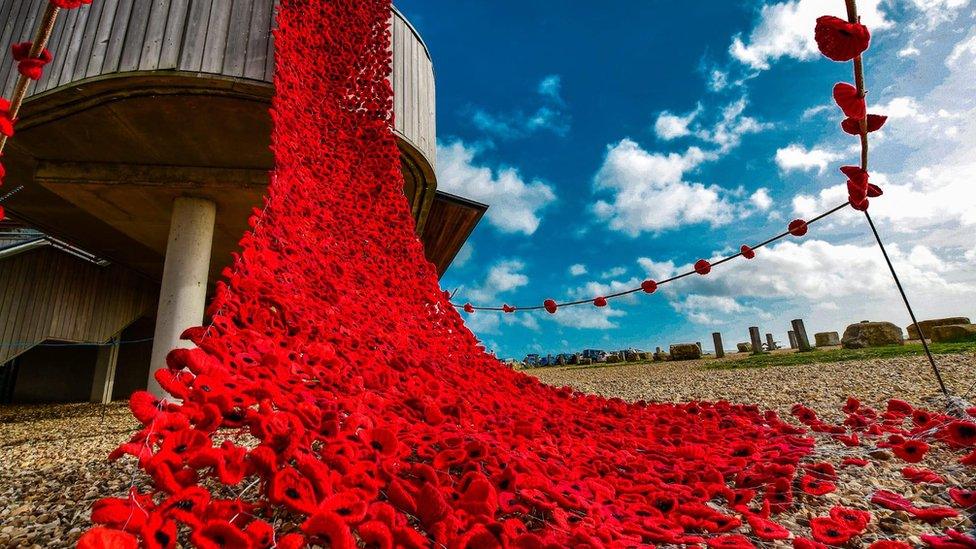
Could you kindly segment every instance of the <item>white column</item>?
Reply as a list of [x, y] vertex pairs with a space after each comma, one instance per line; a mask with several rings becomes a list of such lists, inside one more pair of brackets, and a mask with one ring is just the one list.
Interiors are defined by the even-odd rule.
[[113, 392], [119, 349], [119, 338], [117, 336], [111, 340], [109, 345], [98, 347], [95, 369], [91, 391], [90, 402], [95, 403], [107, 404], [111, 402]]
[[152, 375], [157, 369], [166, 368], [165, 359], [170, 350], [179, 347], [192, 347], [192, 343], [178, 339], [180, 335], [187, 327], [200, 325], [203, 320], [216, 212], [216, 205], [210, 200], [180, 196], [174, 202], [156, 319], [153, 346], [147, 387], [149, 392], [159, 397], [168, 396]]

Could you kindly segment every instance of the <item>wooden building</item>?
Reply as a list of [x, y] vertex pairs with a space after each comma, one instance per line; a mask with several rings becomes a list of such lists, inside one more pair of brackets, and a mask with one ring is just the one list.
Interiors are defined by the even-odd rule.
[[[0, 373], [0, 394], [20, 400], [77, 399], [77, 393], [44, 392], [40, 379], [29, 382], [40, 389], [18, 394], [16, 385], [52, 375], [48, 362], [60, 362], [79, 371], [83, 353], [72, 347], [34, 347], [38, 344], [123, 342], [93, 349], [91, 399], [106, 400], [115, 371], [128, 382], [115, 385], [116, 398], [147, 382], [147, 372], [158, 367], [184, 327], [201, 323], [206, 293], [234, 251], [252, 207], [259, 206], [273, 161], [269, 148], [270, 118], [267, 111], [272, 93], [274, 0], [101, 0], [60, 14], [49, 45], [54, 58], [39, 81], [32, 84], [4, 159], [7, 175], [4, 190], [20, 189], [3, 203], [10, 217], [19, 224], [6, 232], [23, 236], [24, 227], [33, 228], [46, 245], [14, 237], [0, 245], [0, 304], [1, 362], [16, 366], [18, 382], [12, 384], [10, 371]], [[485, 205], [437, 191], [434, 171], [436, 147], [434, 72], [428, 49], [410, 23], [395, 9], [391, 15], [395, 128], [405, 179], [405, 190], [428, 258], [442, 274], [485, 212]], [[46, 0], [0, 0], [0, 47], [31, 39]], [[119, 362], [130, 341], [152, 340], [152, 359], [140, 365], [136, 358]], [[8, 97], [18, 74], [7, 54], [0, 64], [0, 85]], [[27, 273], [43, 275], [29, 283], [8, 284]], [[32, 367], [31, 357], [45, 355], [45, 367]], [[79, 303], [69, 307], [66, 295]]]

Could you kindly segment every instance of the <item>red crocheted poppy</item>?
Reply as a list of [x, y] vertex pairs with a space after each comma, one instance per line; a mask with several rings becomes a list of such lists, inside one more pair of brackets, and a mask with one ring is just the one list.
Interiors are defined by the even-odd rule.
[[808, 225], [805, 220], [799, 219], [795, 219], [788, 224], [788, 230], [790, 234], [797, 237], [801, 237], [808, 233]]
[[858, 56], [868, 48], [870, 41], [870, 33], [866, 26], [859, 23], [851, 23], [834, 16], [822, 16], [817, 19], [815, 30], [815, 40], [821, 53], [832, 60], [842, 62], [851, 60]]
[[833, 97], [835, 101], [847, 117], [857, 120], [863, 120], [866, 116], [866, 104], [864, 99], [859, 93], [856, 87], [847, 83], [836, 83], [833, 89]]
[[917, 463], [921, 461], [930, 448], [930, 445], [923, 441], [919, 440], [908, 440], [900, 444], [893, 446], [892, 450], [896, 456], [910, 463]]
[[923, 468], [905, 467], [900, 470], [903, 477], [913, 483], [945, 484], [945, 480], [939, 475], [933, 471]]
[[[858, 119], [850, 117], [844, 119], [841, 124], [842, 131], [851, 135], [859, 135], [863, 132], [861, 123], [863, 119]], [[888, 116], [873, 114], [867, 114], [865, 127], [868, 133], [876, 131], [883, 127], [887, 120]]]
[[976, 423], [966, 421], [954, 420], [945, 429], [944, 433], [948, 440], [953, 444], [960, 447], [969, 447], [976, 446]]
[[295, 511], [308, 514], [313, 513], [317, 508], [317, 502], [314, 490], [311, 482], [292, 467], [286, 467], [276, 472], [269, 485], [269, 498], [272, 502], [284, 505]]
[[872, 518], [871, 512], [840, 506], [833, 506], [829, 512], [829, 516], [843, 525], [849, 530], [857, 534], [862, 533], [870, 522]]
[[803, 492], [811, 495], [820, 496], [830, 493], [836, 490], [836, 485], [826, 480], [823, 480], [811, 474], [807, 474], [800, 478], [800, 488]]
[[811, 535], [815, 540], [825, 544], [838, 546], [847, 543], [855, 534], [842, 523], [831, 517], [816, 517], [810, 520]]
[[704, 259], [699, 259], [694, 265], [695, 272], [703, 276], [708, 274], [711, 270], [711, 266], [710, 262]]
[[250, 539], [245, 532], [229, 522], [224, 520], [208, 520], [202, 528], [194, 530], [191, 539], [196, 547], [200, 549], [226, 549], [232, 547], [238, 547], [245, 548], [250, 546]]
[[87, 5], [92, 3], [92, 0], [49, 0], [51, 4], [58, 7], [62, 9], [73, 9], [78, 8], [83, 5]]
[[336, 549], [355, 549], [357, 545], [349, 527], [341, 517], [331, 511], [321, 511], [312, 516], [302, 524], [302, 530], [312, 538], [328, 544], [328, 547]]
[[103, 527], [95, 527], [87, 532], [78, 539], [77, 545], [77, 549], [139, 549], [139, 540], [131, 534], [120, 530], [115, 530]]
[[770, 520], [749, 514], [747, 521], [756, 536], [761, 539], [768, 541], [786, 539], [790, 537], [790, 532], [782, 526]]
[[955, 488], [950, 488], [948, 492], [951, 499], [958, 505], [966, 509], [973, 508], [976, 504], [976, 491], [954, 487]]

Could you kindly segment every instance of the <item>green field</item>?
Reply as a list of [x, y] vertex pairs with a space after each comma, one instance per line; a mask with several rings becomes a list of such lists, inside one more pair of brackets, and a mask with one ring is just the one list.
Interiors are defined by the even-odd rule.
[[[920, 342], [910, 344], [860, 349], [844, 349], [816, 350], [809, 352], [777, 353], [754, 355], [739, 359], [725, 360], [709, 363], [706, 367], [716, 369], [753, 368], [838, 362], [856, 360], [889, 358], [903, 356], [924, 356], [924, 350]], [[933, 354], [976, 354], [976, 342], [963, 342], [959, 343], [930, 343], [929, 347]]]

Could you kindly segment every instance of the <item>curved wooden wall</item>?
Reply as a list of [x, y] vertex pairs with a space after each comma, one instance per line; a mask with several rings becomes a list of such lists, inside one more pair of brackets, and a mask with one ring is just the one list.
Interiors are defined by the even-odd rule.
[[[136, 72], [175, 71], [207, 77], [226, 78], [271, 83], [273, 67], [273, 41], [271, 31], [276, 0], [98, 0], [92, 4], [64, 12], [57, 22], [49, 47], [55, 58], [40, 80], [32, 85], [28, 96], [55, 92], [67, 86], [78, 85], [88, 79], [112, 77]], [[427, 48], [417, 33], [398, 11], [393, 10], [392, 31], [394, 56], [392, 82], [395, 94], [395, 128], [402, 138], [424, 155], [430, 166], [434, 166], [436, 146], [434, 79], [432, 63]], [[45, 0], [0, 0], [0, 45], [6, 52], [12, 43], [30, 40]], [[3, 54], [0, 63], [0, 84], [8, 97], [18, 73], [9, 54]]]

